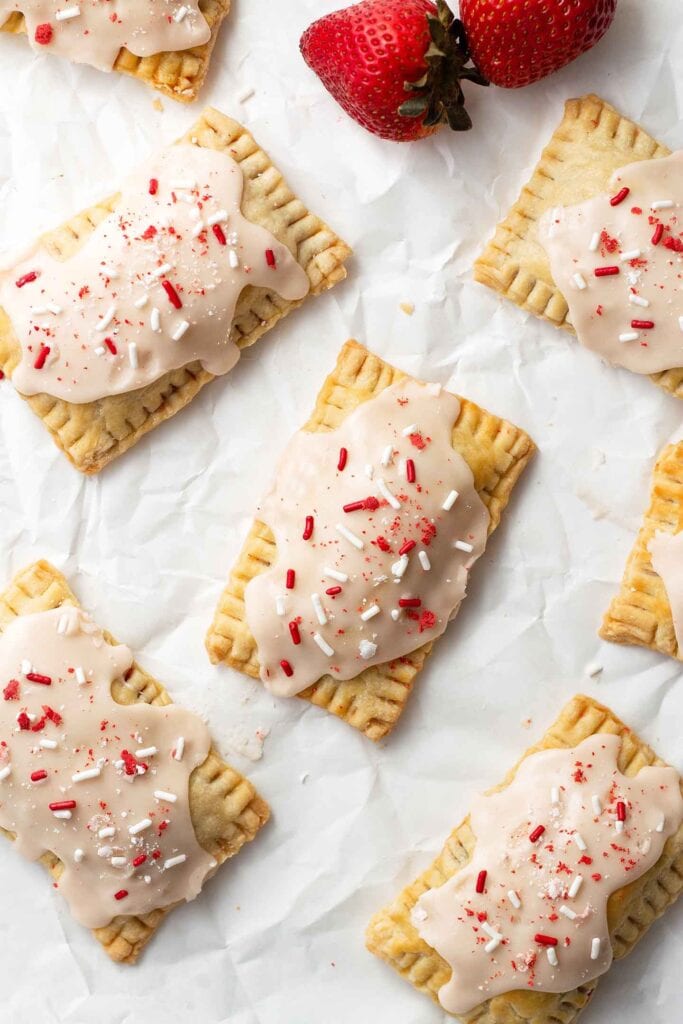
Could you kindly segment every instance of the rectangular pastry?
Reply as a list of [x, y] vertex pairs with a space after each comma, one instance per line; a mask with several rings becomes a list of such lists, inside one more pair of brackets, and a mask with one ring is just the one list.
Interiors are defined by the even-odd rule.
[[389, 734], [401, 715], [420, 669], [464, 597], [469, 570], [499, 522], [513, 488], [534, 451], [534, 444], [522, 430], [436, 385], [424, 385], [383, 361], [353, 340], [341, 349], [335, 369], [322, 387], [312, 417], [291, 442], [279, 466], [278, 479], [262, 504], [222, 596], [206, 640], [210, 658], [259, 679], [276, 695], [302, 697], [340, 717], [375, 741]]
[[65, 5], [57, 12], [51, 0], [0, 0], [0, 32], [27, 34], [29, 44], [35, 52], [56, 54], [76, 62], [88, 64], [104, 71], [114, 70], [135, 77], [176, 100], [186, 103], [195, 100], [207, 74], [214, 46], [223, 20], [230, 11], [231, 0], [129, 0], [118, 0], [115, 18], [107, 5], [93, 0], [82, 0], [79, 4]]
[[678, 208], [683, 201], [681, 189], [683, 153], [674, 154], [600, 98], [590, 95], [567, 101], [563, 118], [545, 150], [532, 176], [475, 265], [475, 279], [512, 300], [517, 306], [578, 335], [579, 341], [607, 361], [646, 375], [677, 397], [683, 397], [683, 360], [681, 353], [683, 299], [676, 267], [683, 244]]
[[317, 295], [343, 279], [350, 249], [294, 196], [271, 161], [241, 124], [209, 108], [181, 141], [158, 154], [131, 175], [124, 192], [91, 209], [40, 240], [24, 257], [0, 274], [0, 365], [78, 470], [94, 474], [135, 444], [142, 436], [188, 404], [205, 384], [234, 367], [242, 349], [252, 344], [309, 295]]
[[683, 441], [667, 445], [655, 463], [650, 503], [627, 563], [619, 592], [613, 599], [604, 618], [600, 634], [604, 638], [613, 642], [641, 645], [683, 661], [683, 545], [683, 445]]
[[556, 722], [497, 787], [477, 799], [471, 814], [453, 831], [435, 862], [369, 923], [367, 948], [399, 972], [404, 978], [466, 1024], [556, 1024], [572, 1024], [589, 1001], [602, 974], [634, 948], [651, 925], [679, 896], [683, 882], [683, 802], [680, 777], [607, 708], [588, 697], [577, 696], [566, 705]]
[[0, 754], [0, 829], [26, 857], [44, 864], [77, 920], [90, 928], [109, 956], [117, 962], [132, 964], [173, 906], [198, 895], [204, 881], [257, 834], [269, 818], [269, 810], [250, 782], [219, 758], [203, 722], [192, 713], [173, 705], [163, 686], [133, 661], [132, 653], [100, 628], [81, 610], [63, 575], [43, 560], [21, 571], [0, 598], [0, 655], [4, 724]]

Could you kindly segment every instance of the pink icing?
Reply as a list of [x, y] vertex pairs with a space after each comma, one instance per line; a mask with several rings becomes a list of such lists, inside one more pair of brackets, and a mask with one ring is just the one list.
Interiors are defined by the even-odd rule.
[[660, 577], [665, 588], [670, 607], [678, 648], [683, 651], [683, 532], [672, 534], [661, 531], [657, 531], [649, 542], [649, 550], [653, 569]]

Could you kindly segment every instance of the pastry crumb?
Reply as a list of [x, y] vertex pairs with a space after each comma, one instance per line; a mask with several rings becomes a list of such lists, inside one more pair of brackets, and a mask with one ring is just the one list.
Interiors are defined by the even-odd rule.
[[522, 720], [521, 724], [525, 729], [529, 729], [531, 726], [533, 721], [532, 718], [527, 718]]
[[164, 108], [161, 99], [157, 98], [153, 101], [152, 105], [155, 110], [159, 112], [162, 112]]
[[239, 94], [237, 98], [239, 103], [244, 103], [255, 95], [255, 89], [252, 87], [248, 87]]
[[411, 302], [402, 302], [398, 305], [402, 312], [409, 316], [413, 315], [415, 311], [415, 305]]

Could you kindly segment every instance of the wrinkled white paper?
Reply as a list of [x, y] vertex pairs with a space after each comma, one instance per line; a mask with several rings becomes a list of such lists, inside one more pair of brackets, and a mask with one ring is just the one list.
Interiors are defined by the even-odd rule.
[[[0, 579], [42, 556], [64, 569], [85, 606], [166, 683], [174, 698], [205, 714], [224, 753], [252, 778], [273, 807], [274, 819], [251, 846], [221, 870], [196, 902], [171, 914], [135, 969], [112, 966], [88, 933], [75, 924], [39, 867], [21, 861], [7, 843], [1, 850], [0, 1024], [443, 1024], [445, 1015], [364, 950], [363, 931], [370, 915], [430, 861], [477, 791], [496, 782], [574, 693], [584, 690], [609, 704], [682, 770], [683, 684], [678, 663], [645, 651], [602, 644], [595, 632], [616, 586], [647, 500], [653, 458], [682, 418], [683, 405], [644, 379], [607, 367], [567, 336], [517, 310], [471, 280], [472, 261], [525, 179], [558, 121], [565, 98], [590, 91], [602, 94], [668, 144], [681, 146], [683, 28], [678, 0], [622, 0], [611, 32], [595, 50], [545, 82], [521, 91], [468, 89], [474, 131], [401, 147], [374, 139], [346, 118], [304, 64], [297, 49], [300, 33], [313, 18], [338, 6], [337, 0], [234, 0], [234, 12], [222, 30], [206, 89], [194, 108], [162, 101], [136, 81], [33, 55], [22, 38], [0, 37], [0, 249], [12, 249], [108, 193], [148, 151], [179, 136], [206, 103], [244, 120], [305, 201], [357, 249], [348, 282], [293, 315], [245, 355], [234, 373], [208, 387], [190, 407], [95, 479], [84, 480], [54, 448], [44, 428], [6, 382], [0, 389]], [[411, 373], [449, 385], [527, 429], [541, 448], [471, 580], [470, 597], [421, 676], [400, 726], [389, 741], [376, 746], [332, 717], [297, 700], [275, 701], [256, 684], [207, 662], [202, 639], [255, 507], [289, 434], [303, 422], [342, 342], [352, 335]], [[680, 1018], [681, 904], [657, 925], [631, 958], [601, 982], [585, 1024], [670, 1024]], [[259, 752], [258, 729], [270, 729], [262, 761], [250, 762], [239, 751]], [[585, 675], [589, 661], [605, 666], [596, 680]], [[415, 303], [412, 318], [398, 308], [401, 302]]]

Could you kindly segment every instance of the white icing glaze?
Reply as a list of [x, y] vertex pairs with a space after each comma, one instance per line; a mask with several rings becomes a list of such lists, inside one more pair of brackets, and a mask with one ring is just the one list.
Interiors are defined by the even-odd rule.
[[[15, 848], [32, 861], [51, 850], [65, 865], [57, 886], [78, 921], [91, 928], [107, 925], [117, 914], [145, 914], [154, 909], [194, 898], [217, 863], [197, 842], [190, 815], [188, 786], [191, 772], [206, 759], [211, 744], [207, 728], [197, 716], [174, 705], [161, 707], [139, 702], [128, 705], [116, 704], [111, 695], [112, 682], [125, 676], [134, 661], [128, 647], [107, 644], [100, 629], [79, 609], [64, 605], [58, 609], [15, 618], [0, 637], [0, 777], [0, 826], [15, 834]], [[182, 759], [173, 756], [179, 736], [184, 739]], [[27, 670], [51, 681], [47, 684], [27, 678]], [[66, 802], [67, 807], [55, 815], [49, 804]], [[79, 774], [100, 768], [97, 777], [78, 779]], [[35, 772], [47, 772], [47, 778], [30, 780]], [[185, 861], [172, 865], [167, 862], [184, 855]]]
[[[452, 429], [461, 409], [457, 397], [431, 386], [408, 381], [393, 385], [359, 406], [334, 432], [297, 432], [280, 462], [276, 480], [259, 508], [259, 517], [270, 526], [278, 545], [274, 566], [250, 581], [245, 592], [246, 619], [257, 642], [262, 679], [272, 693], [291, 697], [327, 673], [340, 680], [356, 677], [364, 668], [398, 659], [443, 633], [465, 595], [469, 569], [485, 548], [489, 516], [475, 489], [471, 469], [452, 445]], [[313, 518], [312, 535], [304, 540], [307, 516]], [[287, 570], [294, 570], [294, 587], [287, 588]], [[400, 607], [400, 600], [417, 600], [417, 607]], [[366, 507], [344, 511], [344, 506], [358, 502]], [[400, 555], [406, 541], [414, 545], [406, 555]], [[347, 454], [343, 469], [339, 469], [342, 448]], [[451, 491], [458, 491], [457, 499], [447, 500]], [[296, 645], [289, 629], [300, 635]]]
[[182, 51], [208, 42], [211, 36], [209, 25], [199, 9], [198, 0], [72, 0], [0, 0], [0, 26], [16, 11], [24, 15], [30, 44], [35, 51], [54, 53], [78, 63], [88, 64], [104, 71], [111, 71], [121, 48], [125, 47], [134, 55], [144, 57], [166, 51]]
[[[683, 366], [683, 291], [680, 286], [683, 272], [683, 150], [666, 158], [637, 162], [616, 171], [607, 192], [580, 204], [546, 211], [539, 225], [539, 238], [548, 253], [553, 279], [567, 300], [570, 320], [581, 343], [612, 363], [642, 374]], [[606, 276], [595, 276], [596, 268], [617, 267], [620, 272]], [[630, 190], [623, 200], [612, 206], [610, 202], [624, 189]], [[660, 201], [672, 201], [671, 207], [659, 207]], [[595, 235], [598, 239], [597, 248], [590, 248]]]
[[74, 403], [84, 403], [145, 386], [168, 372], [197, 360], [214, 375], [226, 374], [239, 359], [239, 349], [229, 336], [239, 294], [248, 285], [273, 289], [287, 300], [302, 299], [310, 289], [307, 275], [287, 249], [265, 229], [245, 219], [240, 211], [244, 177], [238, 165], [225, 153], [186, 144], [170, 146], [134, 172], [125, 185], [115, 211], [100, 224], [77, 253], [63, 262], [54, 258], [39, 243], [15, 265], [0, 274], [0, 299], [22, 347], [22, 358], [12, 377], [15, 387], [24, 395], [47, 393]]
[[658, 530], [649, 542], [649, 550], [653, 569], [660, 577], [665, 588], [671, 611], [675, 634], [679, 648], [683, 650], [683, 532], [672, 534]]
[[[465, 1014], [489, 998], [517, 989], [545, 992], [566, 992], [604, 973], [613, 961], [606, 915], [609, 894], [636, 880], [658, 861], [667, 838], [675, 833], [683, 820], [683, 805], [678, 774], [670, 767], [643, 767], [635, 777], [625, 777], [617, 767], [620, 737], [598, 733], [572, 749], [541, 750], [523, 760], [511, 784], [501, 791], [476, 798], [470, 824], [477, 841], [470, 862], [443, 885], [422, 894], [413, 912], [413, 922], [421, 937], [452, 965], [453, 975], [438, 993], [442, 1006], [451, 1013]], [[477, 887], [481, 872], [486, 872], [481, 893]], [[622, 831], [618, 820], [621, 809], [624, 818]]]

